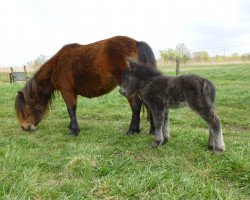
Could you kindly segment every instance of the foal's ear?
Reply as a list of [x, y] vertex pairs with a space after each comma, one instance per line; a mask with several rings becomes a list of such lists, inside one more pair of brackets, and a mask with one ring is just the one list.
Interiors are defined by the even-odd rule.
[[131, 66], [131, 61], [132, 60], [128, 59], [126, 65], [127, 63], [127, 68], [130, 68]]
[[127, 62], [127, 68], [129, 68], [129, 71], [133, 71], [134, 69], [137, 65], [137, 61], [132, 59], [128, 59]]

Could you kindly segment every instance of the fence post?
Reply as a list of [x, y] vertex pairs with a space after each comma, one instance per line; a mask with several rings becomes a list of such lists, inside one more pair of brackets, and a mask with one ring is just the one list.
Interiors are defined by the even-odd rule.
[[26, 83], [28, 78], [26, 67], [25, 65], [23, 66], [25, 74], [25, 77]]
[[14, 83], [15, 81], [13, 75], [14, 77], [14, 71], [12, 67], [10, 67], [11, 71], [10, 76], [10, 83]]

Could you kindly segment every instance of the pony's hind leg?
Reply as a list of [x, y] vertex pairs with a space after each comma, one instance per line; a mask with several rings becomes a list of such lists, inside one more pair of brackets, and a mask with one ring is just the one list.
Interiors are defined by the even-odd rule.
[[77, 103], [77, 95], [74, 94], [74, 93], [69, 90], [60, 90], [61, 94], [66, 104], [68, 112], [70, 119], [70, 124], [69, 126], [70, 134], [73, 135], [77, 136], [80, 131], [80, 130], [77, 119], [76, 115]]
[[169, 111], [167, 108], [164, 113], [164, 122], [162, 127], [163, 139], [163, 144], [164, 144], [168, 141], [170, 137], [169, 128], [168, 129], [169, 125], [169, 115], [168, 117], [169, 113]]

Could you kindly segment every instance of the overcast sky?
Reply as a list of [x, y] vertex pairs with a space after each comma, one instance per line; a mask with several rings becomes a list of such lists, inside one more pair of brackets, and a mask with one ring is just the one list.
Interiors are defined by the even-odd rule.
[[0, 65], [22, 65], [30, 61], [35, 59], [40, 55], [52, 56], [55, 53], [64, 45], [70, 43], [76, 43], [86, 44], [117, 35], [125, 35], [138, 40], [146, 41], [153, 49], [156, 55], [159, 56], [159, 50], [169, 48], [175, 48], [176, 44], [183, 42], [193, 51], [204, 49], [211, 54], [219, 54], [223, 53], [230, 54], [234, 52], [243, 53], [250, 52], [250, 0], [0, 0]]

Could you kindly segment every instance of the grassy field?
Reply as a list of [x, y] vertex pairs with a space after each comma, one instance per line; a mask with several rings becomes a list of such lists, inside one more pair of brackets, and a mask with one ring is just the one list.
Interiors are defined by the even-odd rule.
[[[98, 98], [90, 99], [80, 97], [78, 101], [78, 108], [77, 112], [81, 131], [78, 137], [69, 136], [67, 128], [69, 120], [65, 106], [61, 96], [57, 94], [51, 110], [38, 127], [38, 131], [27, 133], [22, 131], [17, 123], [13, 107], [16, 91], [22, 87], [24, 83], [14, 84], [0, 84], [0, 199], [123, 199], [228, 199], [250, 199], [250, 65], [244, 64], [240, 65], [224, 65], [200, 67], [188, 67], [181, 69], [182, 74], [191, 73], [196, 73], [212, 80], [217, 88], [217, 112], [222, 122], [226, 151], [221, 155], [216, 155], [207, 150], [208, 131], [204, 122], [194, 113], [187, 108], [171, 111], [170, 116], [171, 137], [169, 143], [157, 149], [152, 149], [149, 145], [154, 137], [148, 133], [149, 126], [144, 113], [141, 124], [141, 132], [133, 136], [124, 135], [130, 121], [131, 112], [125, 98], [119, 95], [117, 87], [112, 93]], [[169, 74], [174, 74], [172, 68], [162, 66], [161, 70]]]

